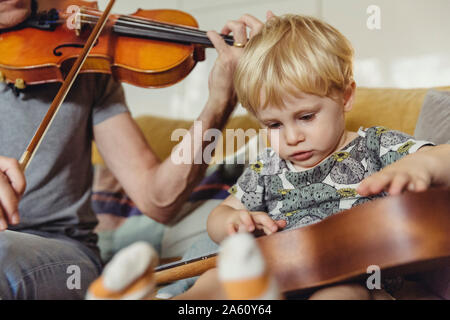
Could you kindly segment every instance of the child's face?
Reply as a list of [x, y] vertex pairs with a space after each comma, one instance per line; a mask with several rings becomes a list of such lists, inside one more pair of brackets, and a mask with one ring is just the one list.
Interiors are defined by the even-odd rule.
[[332, 153], [340, 148], [344, 138], [345, 126], [345, 122], [344, 113], [351, 109], [351, 103], [348, 103], [342, 99], [342, 105], [329, 97], [321, 97], [314, 95], [302, 93], [300, 97], [289, 96], [285, 98], [285, 108], [279, 108], [269, 105], [267, 108], [259, 110], [256, 116], [268, 131], [271, 146], [283, 159], [291, 161], [295, 167], [301, 170], [310, 168], [315, 166]]

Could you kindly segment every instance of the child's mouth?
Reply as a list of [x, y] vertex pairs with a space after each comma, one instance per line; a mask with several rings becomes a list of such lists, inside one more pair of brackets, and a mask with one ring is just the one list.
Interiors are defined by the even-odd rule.
[[302, 152], [298, 152], [294, 154], [293, 154], [289, 157], [297, 161], [303, 161], [307, 160], [312, 157], [313, 153], [313, 151], [306, 151]]

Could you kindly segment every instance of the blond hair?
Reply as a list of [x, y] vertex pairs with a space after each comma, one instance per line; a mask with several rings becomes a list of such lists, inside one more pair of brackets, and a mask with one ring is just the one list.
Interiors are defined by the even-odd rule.
[[246, 109], [253, 113], [260, 108], [264, 108], [269, 104], [280, 107], [284, 106], [283, 97], [287, 94], [298, 96], [299, 91], [320, 96], [331, 96], [334, 90], [343, 91], [353, 80], [353, 49], [349, 41], [337, 30], [328, 24], [312, 17], [289, 14], [271, 18], [265, 25], [262, 31], [249, 41], [239, 62], [234, 77], [234, 82], [239, 100]]

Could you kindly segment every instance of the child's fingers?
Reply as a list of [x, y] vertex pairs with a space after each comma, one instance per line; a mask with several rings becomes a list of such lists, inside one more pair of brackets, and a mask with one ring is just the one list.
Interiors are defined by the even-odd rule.
[[270, 234], [275, 232], [278, 230], [278, 226], [273, 219], [271, 219], [269, 215], [267, 213], [263, 212], [252, 212], [252, 216], [258, 227], [263, 230], [266, 234]]
[[396, 174], [395, 174], [390, 183], [389, 189], [388, 193], [391, 195], [396, 195], [400, 194], [403, 190], [407, 188], [407, 185], [411, 182], [411, 178], [408, 174], [404, 173], [398, 173]]
[[239, 214], [240, 220], [245, 227], [248, 232], [253, 232], [255, 229], [255, 225], [253, 220], [249, 212], [245, 210], [241, 210]]
[[431, 182], [425, 179], [413, 176], [404, 172], [385, 172], [381, 171], [363, 180], [358, 187], [357, 191], [360, 195], [365, 196], [379, 193], [386, 189], [390, 195], [397, 195], [406, 190], [410, 191], [419, 192], [427, 190]]
[[230, 235], [235, 234], [237, 232], [235, 227], [234, 223], [229, 223], [227, 226], [227, 234]]
[[275, 225], [276, 225], [276, 229], [271, 227], [271, 226], [262, 225], [257, 225], [257, 229], [263, 230], [266, 235], [269, 235], [285, 227], [287, 223], [285, 220], [278, 220], [274, 221]]
[[282, 229], [286, 227], [287, 223], [285, 220], [276, 220], [275, 222], [280, 230], [281, 229]]
[[414, 181], [409, 183], [407, 187], [408, 190], [410, 191], [417, 192], [421, 192], [427, 190], [430, 185], [430, 182], [425, 180], [421, 178], [416, 178]]
[[389, 173], [379, 172], [375, 174], [364, 179], [357, 188], [357, 192], [362, 196], [366, 196], [379, 193], [383, 191], [389, 184], [392, 179], [392, 175]]

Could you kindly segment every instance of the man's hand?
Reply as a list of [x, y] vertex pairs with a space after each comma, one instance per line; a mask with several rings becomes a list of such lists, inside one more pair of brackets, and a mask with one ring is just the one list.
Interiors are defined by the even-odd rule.
[[25, 20], [30, 15], [31, 11], [31, 0], [0, 0], [0, 29], [4, 29], [13, 27], [19, 24]]
[[[235, 94], [233, 84], [233, 76], [238, 62], [243, 52], [243, 47], [231, 46], [227, 45], [220, 35], [214, 31], [208, 31], [207, 35], [218, 52], [218, 57], [212, 70], [209, 77], [209, 84], [210, 98], [216, 101], [228, 101], [235, 98]], [[260, 20], [248, 14], [244, 14], [240, 19], [228, 21], [221, 31], [222, 34], [227, 35], [232, 33], [236, 44], [243, 46], [247, 44], [248, 40], [261, 31], [264, 25]], [[274, 15], [270, 10], [267, 14], [267, 19], [269, 19]]]
[[282, 220], [278, 220], [276, 221], [272, 220], [268, 214], [264, 212], [250, 212], [246, 210], [235, 210], [226, 223], [226, 226], [228, 235], [235, 234], [233, 233], [244, 231], [252, 233], [264, 232], [264, 234], [269, 235], [278, 231], [286, 226], [286, 221]]
[[0, 156], [0, 231], [4, 231], [10, 225], [14, 225], [19, 223], [19, 216], [18, 207], [19, 201], [25, 190], [26, 186], [26, 182], [25, 177], [21, 169], [20, 169], [18, 161], [14, 159]]

